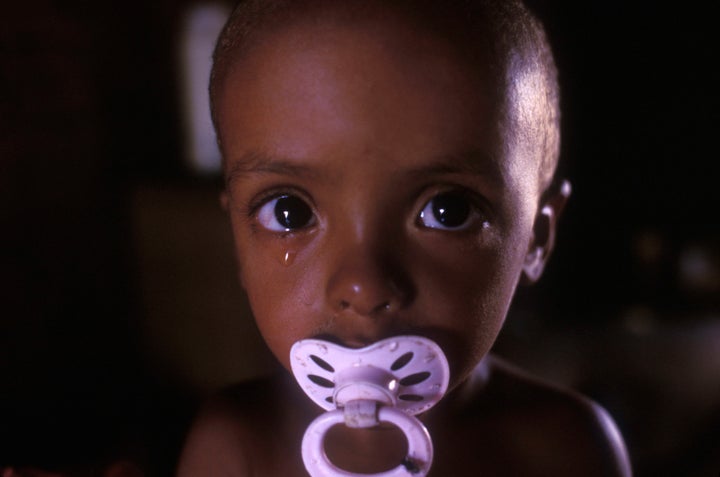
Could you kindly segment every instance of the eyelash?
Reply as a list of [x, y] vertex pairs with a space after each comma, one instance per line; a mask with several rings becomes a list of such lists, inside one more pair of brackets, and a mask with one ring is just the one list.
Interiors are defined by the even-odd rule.
[[[293, 188], [280, 188], [267, 191], [254, 198], [250, 203], [248, 207], [248, 217], [265, 229], [275, 233], [286, 234], [301, 230], [314, 224], [317, 220], [313, 201], [306, 198], [306, 194]], [[275, 214], [275, 210], [262, 210], [267, 206], [283, 198], [300, 200], [307, 208], [310, 215], [308, 223], [302, 226], [295, 228], [282, 227], [275, 215], [275, 219], [280, 227], [272, 228], [262, 222], [267, 219], [272, 219], [272, 214]]]
[[[490, 226], [488, 208], [483, 199], [474, 192], [462, 187], [458, 188], [435, 189], [423, 203], [422, 207], [416, 218], [416, 222], [419, 227], [446, 232], [460, 232], [477, 228], [484, 229]], [[436, 213], [439, 209], [441, 214], [450, 207], [459, 205], [464, 208], [459, 216], [464, 217], [461, 223], [457, 225], [448, 225], [441, 223], [444, 218], [438, 219]], [[451, 209], [448, 215], [444, 219], [450, 222], [459, 217], [454, 217]], [[446, 199], [445, 207], [432, 203], [442, 198]], [[426, 220], [435, 224], [425, 223]]]
[[[433, 190], [431, 194], [424, 194], [427, 198], [422, 202], [422, 206], [414, 219], [418, 227], [446, 232], [460, 232], [475, 228], [479, 223], [479, 228], [484, 229], [489, 226], [487, 207], [484, 203], [483, 199], [472, 191], [465, 188], [446, 188], [448, 189]], [[284, 234], [300, 231], [313, 225], [318, 221], [313, 201], [308, 199], [306, 194], [293, 188], [289, 187], [271, 190], [259, 195], [251, 201], [248, 207], [248, 216], [261, 227], [270, 232]], [[300, 218], [301, 224], [296, 227], [289, 227], [280, 223], [277, 213], [277, 200], [288, 199], [286, 209], [294, 206], [301, 205], [307, 207], [307, 211], [300, 209], [292, 214], [286, 210], [285, 221], [293, 220], [293, 216]], [[445, 217], [438, 218], [438, 213], [443, 214], [445, 210], [459, 205], [466, 210], [461, 210], [460, 217], [464, 217], [460, 224], [456, 225], [452, 223], [459, 216], [451, 210]], [[445, 207], [435, 204], [439, 199], [445, 199]], [[274, 202], [275, 206], [271, 209], [263, 210]], [[272, 221], [276, 221], [276, 226], [269, 225]], [[293, 199], [298, 199], [298, 203], [293, 204]], [[443, 223], [443, 219], [451, 223]]]

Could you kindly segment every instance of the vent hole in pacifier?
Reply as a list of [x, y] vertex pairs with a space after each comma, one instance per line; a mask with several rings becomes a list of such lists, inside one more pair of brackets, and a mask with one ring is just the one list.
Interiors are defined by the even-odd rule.
[[310, 359], [321, 368], [329, 372], [335, 372], [335, 369], [328, 363], [324, 360], [315, 355], [310, 355]]
[[403, 378], [399, 381], [401, 385], [406, 386], [410, 386], [415, 385], [421, 383], [429, 378], [431, 373], [426, 371], [425, 372], [421, 372], [409, 375]]
[[405, 401], [414, 402], [418, 402], [423, 400], [424, 399], [422, 396], [413, 394], [404, 394], [398, 396], [398, 399]]
[[383, 422], [380, 426], [363, 429], [350, 428], [340, 424], [329, 429], [324, 440], [324, 450], [329, 460], [336, 466], [348, 472], [360, 474], [375, 474], [391, 470], [407, 459], [408, 445], [405, 436], [399, 428]]
[[308, 374], [308, 379], [317, 385], [322, 387], [329, 388], [333, 388], [335, 384], [331, 381], [325, 378], [316, 375], [310, 374], [309, 376]]
[[396, 371], [402, 368], [407, 365], [414, 356], [414, 352], [407, 352], [401, 356], [396, 360], [392, 363], [391, 368], [392, 371]]

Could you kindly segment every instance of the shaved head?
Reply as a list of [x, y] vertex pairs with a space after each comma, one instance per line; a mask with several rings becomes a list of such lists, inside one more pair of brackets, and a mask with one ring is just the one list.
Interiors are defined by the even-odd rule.
[[506, 146], [509, 152], [526, 155], [537, 161], [540, 187], [543, 191], [551, 182], [557, 163], [559, 152], [559, 90], [554, 60], [542, 26], [519, 0], [454, 0], [441, 2], [432, 0], [247, 0], [239, 3], [232, 13], [217, 42], [210, 84], [211, 108], [221, 150], [224, 140], [218, 126], [218, 104], [222, 97], [223, 86], [229, 72], [241, 65], [244, 58], [251, 54], [254, 48], [275, 33], [299, 24], [322, 28], [327, 25], [384, 29], [403, 27], [431, 36], [450, 46], [459, 57], [484, 75], [492, 77], [499, 109], [511, 134]]

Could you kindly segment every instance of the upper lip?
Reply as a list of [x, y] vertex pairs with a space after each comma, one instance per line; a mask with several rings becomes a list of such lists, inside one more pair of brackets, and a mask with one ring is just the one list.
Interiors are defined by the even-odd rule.
[[393, 332], [382, 333], [375, 336], [359, 335], [350, 336], [346, 338], [341, 338], [336, 335], [328, 334], [320, 334], [313, 337], [315, 339], [326, 341], [347, 348], [354, 349], [358, 349], [366, 347], [384, 339], [405, 334], [410, 334], [406, 332], [404, 333], [397, 330], [392, 330]]
[[365, 347], [379, 340], [380, 339], [373, 339], [356, 337], [349, 339], [342, 339], [334, 335], [326, 334], [322, 334], [320, 335], [314, 336], [314, 339], [322, 340], [347, 348], [357, 349]]

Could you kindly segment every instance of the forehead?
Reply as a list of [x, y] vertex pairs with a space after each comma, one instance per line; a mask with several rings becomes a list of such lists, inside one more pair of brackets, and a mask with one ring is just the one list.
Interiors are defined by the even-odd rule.
[[478, 52], [471, 54], [415, 25], [390, 18], [382, 21], [298, 21], [264, 36], [231, 67], [221, 87], [217, 109], [219, 131], [228, 164], [254, 153], [287, 158], [333, 158], [335, 165], [343, 165], [343, 158], [376, 158], [384, 165], [473, 152], [473, 157], [484, 157], [505, 176], [520, 164], [507, 160], [507, 143], [502, 114], [504, 99], [498, 76]]

